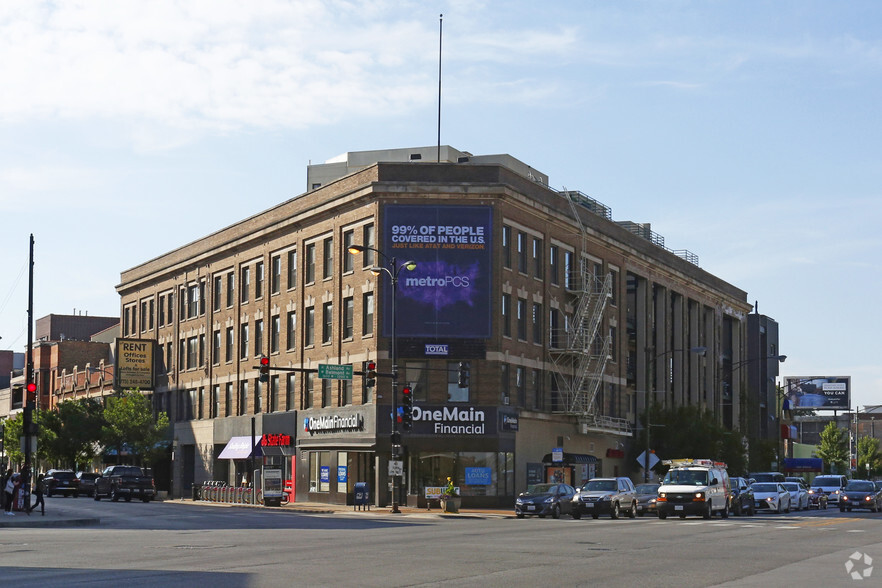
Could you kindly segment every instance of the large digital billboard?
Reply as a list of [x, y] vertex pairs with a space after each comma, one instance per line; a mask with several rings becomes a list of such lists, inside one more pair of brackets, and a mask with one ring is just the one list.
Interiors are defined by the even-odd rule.
[[[383, 220], [382, 252], [395, 259], [400, 269], [398, 284], [396, 333], [398, 337], [465, 338], [490, 338], [491, 322], [492, 208], [488, 206], [457, 206], [385, 205]], [[384, 297], [383, 334], [391, 337], [391, 296]], [[400, 266], [409, 261], [417, 262], [412, 272]], [[384, 278], [384, 290], [388, 295], [391, 281]]]
[[809, 377], [784, 377], [784, 394], [789, 403], [791, 410], [808, 409], [833, 410], [848, 410], [850, 406], [850, 377], [836, 377], [813, 376]]

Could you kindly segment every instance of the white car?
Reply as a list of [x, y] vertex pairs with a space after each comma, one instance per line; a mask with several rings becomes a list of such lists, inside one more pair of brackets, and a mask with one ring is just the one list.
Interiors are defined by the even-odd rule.
[[754, 493], [754, 503], [756, 512], [769, 511], [780, 513], [789, 513], [791, 509], [791, 496], [789, 492], [781, 483], [769, 482], [755, 482], [751, 487]]
[[784, 482], [783, 485], [790, 494], [791, 498], [791, 503], [794, 510], [799, 511], [804, 509], [809, 510], [809, 498], [808, 491], [801, 484], [794, 482]]

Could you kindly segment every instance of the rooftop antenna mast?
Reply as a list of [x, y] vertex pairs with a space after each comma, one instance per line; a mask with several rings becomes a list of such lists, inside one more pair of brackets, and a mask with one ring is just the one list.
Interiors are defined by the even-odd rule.
[[437, 137], [437, 162], [440, 163], [441, 130], [441, 66], [442, 62], [441, 59], [443, 24], [443, 14], [439, 14], [439, 52], [438, 85], [438, 114]]

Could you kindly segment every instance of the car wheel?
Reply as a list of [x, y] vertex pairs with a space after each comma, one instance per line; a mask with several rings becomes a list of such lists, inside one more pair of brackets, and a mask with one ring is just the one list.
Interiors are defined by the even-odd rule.
[[520, 519], [523, 519], [525, 515], [521, 513], [516, 513], [516, 517]]
[[96, 501], [100, 501], [101, 497], [100, 494], [96, 493], [98, 492], [96, 490], [93, 494], [93, 499]]
[[722, 512], [721, 513], [721, 518], [726, 519], [729, 517], [729, 507], [727, 503]]
[[751, 516], [751, 517], [755, 515], [755, 509], [753, 505], [751, 504], [747, 511], [747, 516]]
[[703, 516], [704, 519], [711, 519], [713, 515], [712, 504], [711, 502], [707, 502]]
[[551, 514], [553, 519], [559, 519], [561, 514], [559, 505], [554, 505], [553, 509]]
[[633, 519], [636, 518], [637, 512], [637, 507], [636, 502], [632, 502], [630, 511], [629, 512], [629, 518]]
[[131, 502], [132, 497], [130, 496], [132, 495], [126, 495], [125, 498], [125, 502]]
[[538, 514], [538, 517], [542, 519], [546, 518], [546, 515], [544, 514]]
[[785, 513], [789, 514], [790, 513], [792, 509], [791, 508], [791, 503], [788, 503], [788, 505], [785, 511]]
[[581, 518], [581, 514], [579, 511], [575, 510], [574, 509], [571, 513], [571, 517], [576, 520], [582, 519]]
[[658, 513], [659, 520], [665, 520], [667, 517], [667, 513], [660, 511]]
[[733, 511], [733, 515], [736, 516], [742, 516], [743, 512], [743, 509], [740, 503], [741, 502], [737, 502], [734, 507]]
[[599, 518], [599, 515], [596, 513], [592, 513], [592, 518], [596, 520], [597, 519]]
[[610, 514], [612, 519], [618, 519], [620, 515], [619, 504], [620, 503], [616, 502], [612, 505]]
[[110, 499], [112, 502], [116, 502], [119, 500], [119, 496], [115, 488], [112, 488], [110, 492]]
[[686, 515], [684, 514], [680, 514], [679, 517], [681, 519], [685, 519], [686, 517]]

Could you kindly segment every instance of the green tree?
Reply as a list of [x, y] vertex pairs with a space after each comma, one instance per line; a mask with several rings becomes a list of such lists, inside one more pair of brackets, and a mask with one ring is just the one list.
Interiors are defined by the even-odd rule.
[[[20, 439], [22, 435], [24, 417], [23, 412], [18, 412], [15, 417], [4, 420], [4, 448], [10, 464], [22, 465], [24, 461], [24, 454], [21, 450], [21, 444]], [[46, 424], [53, 418], [50, 412], [39, 409], [33, 409], [33, 420], [37, 425], [37, 452], [31, 459], [51, 461], [53, 456], [51, 450], [55, 437], [53, 429]]]
[[97, 398], [84, 398], [83, 399], [69, 400], [59, 404], [46, 425], [55, 432], [55, 438], [48, 448], [53, 457], [52, 461], [77, 469], [79, 465], [88, 463], [95, 457], [105, 423], [102, 404]]
[[102, 436], [106, 447], [116, 447], [119, 456], [124, 445], [130, 449], [137, 464], [149, 463], [165, 449], [158, 446], [166, 436], [169, 425], [168, 415], [162, 411], [155, 419], [150, 399], [137, 390], [126, 390], [118, 397], [107, 397], [103, 416], [106, 423]]
[[[879, 439], [865, 436], [858, 439], [857, 448], [857, 474], [859, 477], [866, 474], [869, 479], [873, 479], [879, 474], [882, 463], [882, 455], [880, 455], [880, 448]], [[869, 463], [869, 469], [866, 467]]]
[[835, 423], [830, 421], [820, 435], [820, 443], [817, 447], [817, 455], [823, 460], [826, 473], [844, 473], [847, 469], [847, 465], [849, 460], [847, 432], [837, 427]]

